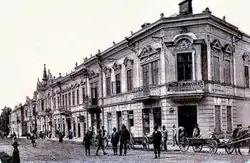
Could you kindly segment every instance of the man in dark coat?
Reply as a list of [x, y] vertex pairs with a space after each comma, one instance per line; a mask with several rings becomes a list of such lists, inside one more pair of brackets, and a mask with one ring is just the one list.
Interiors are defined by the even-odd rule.
[[127, 129], [125, 125], [122, 125], [122, 130], [120, 132], [120, 155], [122, 155], [122, 150], [124, 146], [124, 155], [128, 154], [127, 153], [127, 144], [130, 139], [130, 135], [128, 130]]
[[111, 141], [113, 149], [114, 155], [117, 155], [117, 148], [119, 140], [119, 136], [118, 132], [117, 132], [115, 127], [114, 126], [113, 131], [111, 138]]
[[12, 158], [12, 163], [20, 163], [20, 157], [18, 147], [19, 144], [16, 142], [15, 141], [12, 145], [14, 148]]
[[86, 157], [88, 153], [89, 157], [90, 155], [90, 150], [91, 140], [90, 136], [86, 133], [84, 136], [84, 141], [85, 151]]
[[157, 124], [154, 128], [153, 137], [153, 143], [154, 147], [155, 159], [157, 158], [157, 154], [158, 154], [158, 158], [160, 158], [160, 153], [161, 149], [160, 149], [162, 137], [162, 135], [160, 131], [158, 131], [158, 127]]
[[98, 152], [101, 148], [103, 150], [103, 154], [105, 155], [108, 153], [105, 153], [103, 142], [102, 130], [99, 130], [98, 133], [97, 137], [98, 145], [97, 152], [96, 150], [96, 155], [98, 155]]

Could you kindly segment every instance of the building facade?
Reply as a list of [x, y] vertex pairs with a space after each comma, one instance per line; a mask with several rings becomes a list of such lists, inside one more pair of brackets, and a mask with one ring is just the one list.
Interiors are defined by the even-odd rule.
[[[54, 137], [56, 129], [61, 131], [67, 136], [70, 130], [75, 138], [83, 138], [83, 133], [89, 128], [96, 132], [99, 127], [104, 126], [110, 136], [113, 127], [120, 129], [124, 123], [135, 136], [153, 133], [153, 125], [166, 126], [168, 131], [172, 131], [172, 125], [182, 126], [186, 129], [188, 136], [191, 136], [195, 124], [198, 123], [204, 137], [208, 136], [210, 131], [224, 132], [231, 131], [239, 123], [247, 127], [250, 123], [249, 117], [250, 113], [248, 108], [250, 104], [249, 74], [250, 58], [250, 37], [235, 26], [220, 18], [214, 16], [207, 7], [202, 13], [192, 14], [192, 1], [186, 0], [180, 4], [180, 13], [170, 17], [164, 17], [163, 13], [158, 21], [151, 23], [144, 23], [141, 30], [135, 33], [131, 33], [131, 36], [102, 52], [100, 51], [95, 55], [85, 59], [83, 63], [75, 66], [75, 70], [65, 76], [60, 75], [56, 79], [44, 66], [43, 79], [37, 83], [37, 98], [36, 103], [39, 121], [38, 131], [51, 131]], [[169, 132], [170, 139], [173, 132]]]
[[19, 137], [24, 136], [27, 132], [25, 125], [26, 126], [24, 119], [24, 108], [20, 103], [17, 107], [16, 105], [14, 109], [11, 113], [9, 118], [10, 122], [9, 125], [10, 123], [10, 132], [11, 134], [15, 133], [17, 137]]

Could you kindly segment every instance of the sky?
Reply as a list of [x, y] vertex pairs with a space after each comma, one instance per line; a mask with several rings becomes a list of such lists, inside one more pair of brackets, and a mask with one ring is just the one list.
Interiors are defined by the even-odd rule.
[[[179, 8], [178, 4], [182, 0], [97, 0], [15, 0], [0, 0], [0, 73], [1, 77], [0, 84], [1, 88], [0, 101], [0, 108], [7, 106], [13, 108], [16, 104], [25, 102], [26, 96], [32, 97], [36, 87], [37, 79], [42, 77], [44, 63], [52, 73], [52, 75], [58, 77], [60, 72], [63, 76], [73, 70], [76, 62], [82, 63], [84, 58], [97, 53], [99, 48], [102, 51], [112, 46], [114, 40], [117, 43], [123, 40], [125, 37], [130, 36], [130, 31], [137, 32], [145, 21], [152, 23], [160, 18], [160, 13], [164, 13], [165, 16], [169, 16], [179, 12]], [[230, 0], [193, 0], [193, 9], [194, 13], [200, 13], [208, 6], [214, 15], [221, 18], [225, 15], [227, 21], [237, 26], [246, 33], [250, 33], [250, 22], [247, 20], [250, 15], [250, 11], [248, 8], [249, 0], [240, 0], [236, 1]]]

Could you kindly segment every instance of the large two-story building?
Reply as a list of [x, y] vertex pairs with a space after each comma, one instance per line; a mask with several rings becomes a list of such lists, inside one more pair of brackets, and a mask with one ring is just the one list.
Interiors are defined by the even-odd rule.
[[53, 134], [59, 129], [68, 135], [69, 130], [73, 132], [74, 137], [82, 137], [89, 126], [95, 131], [103, 125], [110, 135], [114, 126], [120, 129], [124, 123], [135, 136], [141, 136], [145, 133], [152, 133], [154, 125], [166, 126], [169, 131], [171, 131], [173, 125], [186, 127], [187, 135], [191, 136], [194, 125], [198, 122], [203, 136], [207, 136], [210, 130], [223, 131], [231, 131], [239, 122], [247, 127], [250, 123], [249, 117], [250, 95], [249, 83], [250, 49], [250, 36], [225, 20], [214, 16], [207, 7], [202, 13], [193, 14], [191, 0], [185, 0], [180, 4], [180, 13], [170, 17], [161, 16], [156, 22], [142, 24], [142, 29], [104, 51], [100, 51], [95, 55], [85, 59], [83, 63], [75, 66], [75, 70], [65, 76], [54, 77], [44, 67], [43, 79], [37, 83], [37, 105], [41, 132], [51, 129]]

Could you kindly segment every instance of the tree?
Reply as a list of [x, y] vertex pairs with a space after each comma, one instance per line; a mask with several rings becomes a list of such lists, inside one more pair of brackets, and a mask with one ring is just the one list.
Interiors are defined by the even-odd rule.
[[10, 126], [9, 121], [9, 117], [11, 113], [11, 108], [7, 107], [4, 107], [2, 110], [2, 112], [0, 116], [0, 131], [7, 132], [5, 133], [9, 134], [9, 124]]

